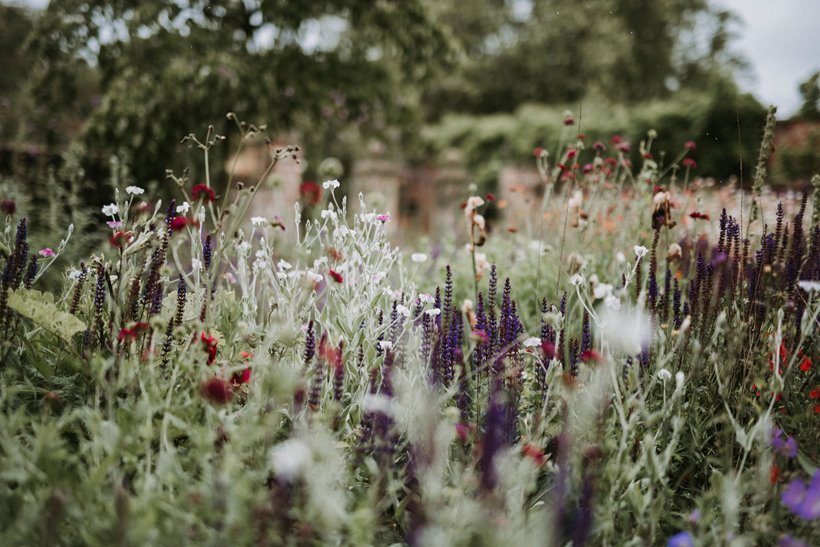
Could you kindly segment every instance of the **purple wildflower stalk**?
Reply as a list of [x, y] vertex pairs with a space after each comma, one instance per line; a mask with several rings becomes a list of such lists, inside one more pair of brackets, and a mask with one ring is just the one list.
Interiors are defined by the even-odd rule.
[[33, 283], [38, 271], [38, 258], [35, 254], [30, 257], [29, 263], [23, 282], [24, 287], [27, 289], [31, 289]]
[[85, 263], [80, 263], [80, 272], [74, 287], [71, 304], [68, 312], [73, 315], [76, 315], [78, 310], [83, 288], [87, 277], [87, 269]]

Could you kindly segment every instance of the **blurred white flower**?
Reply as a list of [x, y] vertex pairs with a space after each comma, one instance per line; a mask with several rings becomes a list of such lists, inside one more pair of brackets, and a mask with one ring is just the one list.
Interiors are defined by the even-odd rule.
[[426, 254], [422, 253], [414, 253], [412, 254], [411, 255], [411, 260], [416, 263], [420, 263], [425, 262], [428, 258]]
[[280, 259], [277, 265], [277, 267], [281, 270], [288, 270], [292, 268], [292, 265], [288, 262], [282, 259]]
[[250, 243], [249, 243], [245, 241], [241, 241], [236, 247], [239, 254], [243, 256], [247, 256], [249, 254], [251, 247]]
[[684, 385], [685, 377], [684, 373], [682, 371], [678, 371], [675, 375], [676, 384], [676, 388], [677, 390], [681, 390], [682, 389]]
[[398, 304], [396, 307], [397, 312], [401, 315], [405, 317], [409, 317], [411, 313], [410, 309], [402, 304]]
[[432, 303], [436, 300], [434, 298], [431, 294], [425, 293], [420, 293], [418, 296], [419, 300], [423, 303]]
[[263, 250], [261, 249], [257, 251], [256, 250], [255, 257], [258, 259], [264, 259], [266, 256], [266, 252]]
[[197, 271], [201, 269], [202, 265], [201, 261], [195, 258], [194, 257], [191, 261], [191, 266], [193, 271]]
[[623, 252], [620, 251], [616, 253], [616, 262], [620, 264], [623, 264], [626, 260], [625, 256]]
[[477, 214], [473, 217], [473, 222], [477, 225], [480, 230], [485, 230], [485, 219], [483, 215]]
[[803, 290], [807, 292], [820, 292], [820, 282], [816, 281], [810, 281], [804, 280], [798, 282], [798, 286]]
[[144, 193], [144, 189], [140, 187], [136, 186], [128, 186], [125, 190], [127, 194], [134, 195], [141, 195]]
[[657, 377], [662, 380], [666, 381], [672, 378], [672, 373], [668, 370], [664, 368], [661, 368], [657, 373]]
[[371, 276], [371, 281], [374, 283], [378, 283], [382, 281], [387, 275], [386, 272], [377, 272]]
[[114, 202], [109, 204], [102, 207], [102, 213], [107, 216], [112, 217], [119, 213], [118, 207]]
[[340, 184], [338, 180], [334, 179], [335, 180], [329, 180], [324, 182], [323, 184], [323, 188], [332, 190], [337, 188], [341, 185]]
[[614, 287], [610, 284], [604, 284], [599, 284], [594, 288], [593, 293], [594, 299], [599, 299], [604, 298], [611, 295]]
[[366, 223], [371, 223], [376, 221], [377, 214], [373, 213], [363, 213], [359, 215], [359, 216], [362, 221]]
[[81, 275], [81, 271], [76, 269], [71, 269], [68, 273], [68, 278], [73, 281], [77, 281]]
[[321, 211], [321, 218], [324, 219], [330, 218], [331, 220], [336, 221], [338, 217], [335, 211], [325, 209]]
[[569, 282], [572, 286], [578, 286], [582, 285], [585, 281], [584, 277], [582, 275], [578, 274], [574, 274], [574, 275], [570, 277]]
[[440, 315], [441, 311], [439, 308], [433, 308], [424, 312], [428, 315], [432, 317]]
[[277, 445], [272, 449], [271, 456], [271, 463], [274, 473], [278, 476], [290, 482], [298, 478], [310, 463], [312, 463], [312, 454], [308, 445], [303, 441], [296, 439], [290, 439]]
[[614, 309], [607, 306], [602, 312], [600, 317], [601, 325], [601, 332], [603, 337], [613, 349], [626, 354], [635, 354], [641, 351], [642, 347], [650, 342], [651, 334], [651, 320], [640, 308], [619, 308]]
[[176, 212], [183, 215], [187, 214], [190, 209], [190, 205], [187, 201], [183, 201], [182, 204], [176, 207]]
[[656, 193], [653, 198], [653, 203], [657, 206], [663, 205], [665, 203], [671, 200], [671, 194], [667, 191], [662, 191]]
[[572, 209], [575, 208], [580, 208], [583, 202], [583, 193], [579, 190], [575, 190], [572, 195], [568, 201], [568, 207]]
[[680, 258], [682, 255], [682, 250], [681, 246], [677, 243], [673, 243], [669, 245], [667, 253], [667, 258], [670, 259]]
[[305, 276], [311, 281], [315, 283], [319, 283], [319, 282], [323, 281], [324, 277], [322, 275], [310, 270], [309, 270], [305, 272]]
[[642, 258], [648, 253], [648, 249], [644, 246], [634, 246], [633, 249], [635, 254], [638, 259]]
[[610, 294], [605, 297], [604, 302], [605, 307], [612, 310], [616, 310], [620, 309], [621, 304], [619, 298], [611, 294]]
[[381, 350], [386, 351], [391, 350], [393, 346], [392, 342], [388, 341], [379, 341], [378, 344]]
[[251, 222], [254, 227], [258, 227], [263, 226], [268, 223], [268, 219], [264, 217], [251, 217]]
[[541, 339], [537, 337], [531, 337], [524, 340], [523, 345], [526, 347], [537, 347], [541, 345]]

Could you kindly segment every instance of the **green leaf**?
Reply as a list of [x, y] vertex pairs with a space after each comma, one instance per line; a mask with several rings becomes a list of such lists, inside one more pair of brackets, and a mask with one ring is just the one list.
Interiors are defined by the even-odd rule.
[[8, 307], [21, 315], [30, 319], [37, 325], [57, 335], [67, 341], [71, 340], [74, 335], [87, 329], [86, 325], [77, 317], [61, 310], [54, 304], [52, 294], [44, 294], [36, 290], [24, 289], [19, 289], [10, 293], [8, 297]]

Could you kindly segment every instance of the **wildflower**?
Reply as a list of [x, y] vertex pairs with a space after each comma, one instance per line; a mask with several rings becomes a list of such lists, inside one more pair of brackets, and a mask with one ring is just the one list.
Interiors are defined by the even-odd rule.
[[777, 547], [808, 547], [808, 545], [802, 541], [795, 538], [788, 534], [783, 534], [778, 538]]
[[816, 399], [820, 398], [820, 387], [816, 387], [809, 392], [809, 395], [810, 399]]
[[644, 257], [648, 252], [648, 249], [644, 246], [635, 246], [634, 245], [633, 250], [637, 258], [640, 259]]
[[292, 267], [292, 265], [286, 261], [282, 259], [281, 258], [277, 264], [277, 267], [281, 270], [290, 270]]
[[573, 209], [580, 208], [583, 202], [583, 193], [579, 190], [575, 190], [572, 195], [568, 201], [568, 208]]
[[321, 211], [320, 215], [322, 219], [326, 219], [330, 218], [332, 221], [336, 221], [338, 217], [335, 211], [334, 211], [327, 209]]
[[197, 271], [201, 269], [202, 265], [201, 261], [195, 258], [194, 257], [191, 261], [191, 266], [193, 271]]
[[436, 300], [435, 299], [432, 294], [424, 293], [420, 293], [418, 296], [419, 301], [423, 303], [432, 303]]
[[439, 308], [433, 308], [425, 311], [425, 314], [432, 317], [440, 315], [441, 311]]
[[616, 309], [605, 308], [601, 314], [601, 333], [606, 341], [615, 349], [627, 354], [639, 353], [642, 347], [650, 341], [652, 330], [651, 322], [648, 316], [639, 308]]
[[426, 254], [422, 253], [415, 253], [411, 254], [411, 261], [417, 263], [422, 263], [426, 261], [427, 261], [428, 257]]
[[594, 299], [601, 299], [606, 297], [612, 294], [613, 288], [612, 284], [600, 283], [595, 286], [593, 290], [593, 295]]
[[[234, 373], [231, 380], [234, 385], [238, 385], [247, 384], [250, 382], [251, 374], [251, 368], [246, 366], [242, 371]], [[241, 352], [244, 354], [249, 352]]]
[[54, 257], [55, 256], [55, 252], [50, 248], [46, 247], [47, 248], [44, 248], [39, 251], [39, 255], [46, 258]]
[[769, 443], [776, 453], [779, 453], [792, 460], [797, 454], [797, 445], [796, 440], [791, 436], [787, 436], [784, 440], [783, 435], [784, 431], [779, 428], [773, 428], [770, 433], [770, 438]]
[[537, 347], [541, 345], [541, 339], [537, 337], [531, 337], [524, 340], [523, 345], [528, 348]]
[[586, 163], [588, 164], [584, 164], [582, 168], [582, 172], [585, 174], [588, 174], [592, 172], [593, 170], [593, 165], [590, 163]]
[[807, 292], [820, 292], [820, 281], [804, 281], [806, 280], [797, 282], [798, 287]]
[[667, 259], [672, 260], [676, 260], [682, 258], [682, 250], [681, 246], [677, 243], [672, 243], [669, 247], [667, 253]]
[[696, 150], [696, 143], [692, 140], [687, 140], [684, 144], [684, 149], [692, 151]]
[[190, 221], [187, 217], [181, 216], [175, 216], [171, 221], [169, 226], [172, 231], [177, 231], [182, 230], [188, 223], [193, 224], [193, 221]]
[[691, 533], [687, 531], [683, 531], [670, 537], [667, 542], [667, 547], [695, 547], [694, 539]]
[[687, 157], [682, 160], [682, 165], [687, 168], [693, 168], [691, 169], [697, 168], [697, 164], [695, 160]]
[[463, 423], [457, 422], [455, 426], [457, 436], [461, 442], [467, 442], [470, 430], [469, 426]]
[[572, 159], [576, 157], [577, 155], [577, 150], [575, 149], [570, 149], [566, 152], [566, 156], [568, 159]]
[[477, 343], [484, 344], [488, 343], [490, 339], [486, 331], [481, 329], [478, 329], [471, 331], [471, 338], [477, 342]]
[[666, 381], [672, 378], [672, 375], [670, 371], [664, 368], [661, 368], [657, 373], [658, 378], [664, 381]]
[[571, 126], [575, 124], [575, 120], [574, 119], [571, 115], [570, 113], [565, 113], [564, 116], [563, 124], [566, 126]]
[[119, 210], [118, 211], [118, 207], [114, 202], [109, 204], [102, 207], [102, 213], [107, 216], [112, 217], [118, 214]]
[[110, 243], [114, 248], [121, 249], [131, 241], [133, 237], [130, 232], [118, 231], [112, 235], [110, 239]]
[[804, 520], [814, 520], [820, 517], [820, 469], [815, 471], [810, 481], [807, 485], [802, 479], [794, 479], [787, 486], [781, 496], [781, 502], [794, 514]]
[[202, 332], [200, 339], [203, 344], [203, 348], [208, 354], [207, 364], [211, 364], [215, 361], [217, 353], [217, 349], [218, 341], [211, 335]]
[[292, 482], [300, 476], [312, 460], [312, 456], [309, 446], [301, 440], [295, 439], [290, 439], [275, 446], [272, 451], [271, 456], [271, 462], [274, 473], [287, 481]]
[[675, 373], [676, 386], [676, 390], [680, 390], [683, 388], [685, 380], [685, 375], [683, 371], [679, 371]]
[[326, 181], [322, 184], [323, 188], [327, 190], [333, 190], [337, 188], [339, 188], [340, 184], [339, 181], [334, 179], [335, 180], [330, 180]]
[[132, 195], [140, 195], [144, 194], [144, 189], [140, 187], [131, 185], [133, 186], [128, 186], [125, 190], [127, 194]]
[[385, 223], [389, 221], [390, 219], [390, 213], [385, 213], [383, 214], [379, 214], [376, 216], [376, 220], [380, 222]]
[[531, 443], [525, 443], [522, 448], [522, 454], [534, 462], [536, 466], [540, 467], [545, 464], [546, 459], [543, 450]]
[[301, 183], [299, 187], [300, 195], [307, 200], [308, 204], [315, 205], [319, 203], [321, 199], [321, 194], [322, 192], [320, 186], [316, 183], [312, 181], [306, 181]]
[[604, 305], [607, 309], [616, 310], [620, 309], [620, 299], [614, 295], [610, 294], [604, 298]]
[[802, 372], [809, 372], [811, 368], [812, 362], [810, 358], [806, 356], [807, 357], [803, 357], [801, 361], [799, 366], [799, 370]]
[[464, 213], [466, 217], [470, 218], [477, 207], [484, 205], [484, 201], [481, 197], [477, 196], [471, 196], [467, 201], [464, 209]]
[[411, 313], [410, 309], [408, 307], [401, 304], [397, 304], [396, 309], [397, 313], [405, 317], [409, 317]]
[[187, 214], [190, 209], [190, 204], [186, 201], [185, 200], [182, 204], [176, 207], [176, 212], [183, 215]]
[[328, 273], [333, 280], [337, 283], [342, 283], [343, 279], [342, 275], [332, 269], [328, 271]]
[[695, 211], [695, 212], [690, 213], [689, 217], [693, 219], [695, 219], [710, 220], [710, 216], [707, 214]]
[[232, 398], [232, 392], [230, 383], [223, 379], [218, 377], [212, 377], [201, 384], [201, 392], [204, 398], [215, 404], [226, 404], [230, 402]]
[[485, 201], [489, 203], [490, 202], [494, 202], [496, 201], [496, 197], [493, 193], [489, 192], [485, 195]]
[[13, 215], [16, 211], [16, 203], [11, 200], [5, 199], [0, 202], [0, 210], [7, 215]]
[[199, 183], [201, 184], [194, 185], [191, 190], [191, 195], [192, 199], [196, 201], [202, 198], [206, 203], [215, 201], [216, 198], [214, 190], [206, 184]]
[[582, 275], [578, 274], [574, 274], [574, 275], [570, 277], [569, 282], [572, 286], [578, 286], [582, 285], [585, 281], [584, 277]]
[[624, 263], [626, 259], [624, 253], [620, 251], [619, 250], [616, 254], [615, 258], [617, 263], [622, 264]]
[[630, 152], [631, 148], [630, 142], [622, 141], [616, 147], [619, 151], [625, 154]]
[[780, 469], [778, 465], [777, 464], [773, 464], [770, 468], [770, 482], [772, 485], [776, 484], [779, 479], [780, 475]]
[[555, 344], [548, 340], [544, 340], [541, 345], [541, 349], [545, 359], [547, 360], [551, 360], [555, 357], [556, 353], [556, 349]]
[[106, 223], [108, 227], [114, 230], [118, 230], [122, 228], [124, 226], [123, 225], [122, 221], [116, 220], [110, 220], [112, 221], [107, 221]]
[[598, 352], [594, 350], [586, 350], [581, 353], [579, 357], [582, 362], [590, 364], [598, 364], [603, 363], [603, 356]]

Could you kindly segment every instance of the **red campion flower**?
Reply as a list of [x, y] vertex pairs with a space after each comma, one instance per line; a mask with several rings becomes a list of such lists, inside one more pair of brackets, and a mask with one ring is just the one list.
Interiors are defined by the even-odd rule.
[[193, 186], [191, 192], [193, 201], [199, 200], [201, 196], [206, 203], [215, 201], [216, 198], [214, 190], [205, 184], [198, 184]]
[[545, 463], [546, 459], [542, 450], [536, 446], [530, 443], [526, 443], [522, 448], [522, 454], [526, 457], [530, 458], [536, 465], [540, 467]]
[[556, 354], [556, 349], [554, 344], [547, 340], [543, 340], [541, 346], [542, 351], [546, 360], [550, 360], [554, 358]]
[[820, 398], [820, 387], [815, 388], [809, 392], [809, 395], [810, 399], [816, 399]]
[[697, 168], [697, 164], [695, 160], [692, 158], [687, 158], [689, 157], [682, 159], [682, 165], [687, 168]]
[[689, 140], [684, 143], [684, 148], [688, 150], [696, 150], [696, 144], [693, 140]]
[[204, 346], [205, 351], [208, 353], [208, 358], [207, 363], [210, 365], [215, 361], [217, 352], [217, 347], [218, 343], [216, 339], [211, 335], [201, 332], [201, 340]]
[[542, 147], [535, 147], [533, 151], [533, 156], [537, 158], [539, 158], [545, 153], [545, 149]]
[[328, 273], [333, 280], [337, 283], [342, 283], [343, 279], [342, 275], [332, 269], [328, 271]]
[[590, 364], [599, 364], [603, 362], [603, 356], [598, 352], [594, 350], [587, 350], [581, 353], [580, 358], [582, 362]]
[[301, 196], [307, 200], [308, 204], [315, 205], [319, 203], [321, 199], [321, 195], [322, 191], [320, 186], [315, 181], [305, 181], [300, 184], [299, 190]]
[[16, 203], [11, 200], [5, 199], [0, 202], [0, 210], [7, 215], [13, 215], [16, 210]]
[[236, 385], [247, 384], [250, 382], [251, 374], [251, 369], [248, 367], [239, 372], [235, 373], [232, 377], [232, 384]]
[[112, 235], [110, 239], [110, 243], [113, 247], [118, 249], [122, 249], [133, 239], [133, 235], [129, 232], [121, 231], [117, 231]]
[[489, 193], [489, 191], [485, 196], [485, 201], [489, 202], [493, 202], [496, 201], [496, 197], [493, 193]]
[[566, 126], [571, 126], [575, 124], [575, 121], [573, 117], [569, 116], [568, 116], [564, 118], [563, 123]]
[[230, 402], [232, 398], [232, 389], [230, 383], [223, 379], [218, 377], [212, 377], [201, 384], [201, 392], [203, 397], [213, 403], [220, 404], [226, 404]]
[[693, 219], [695, 219], [710, 220], [710, 216], [708, 214], [702, 213], [696, 211], [691, 213], [690, 213], [689, 217]]
[[616, 134], [611, 137], [610, 142], [611, 144], [615, 145], [619, 144], [623, 141], [623, 137], [620, 135]]
[[803, 358], [800, 363], [799, 367], [800, 371], [805, 372], [806, 372], [810, 371], [812, 363], [811, 359], [808, 357], [803, 357]]
[[133, 324], [129, 327], [122, 328], [118, 334], [118, 341], [127, 340], [131, 341], [136, 339], [140, 332], [150, 330], [150, 325], [146, 322], [138, 322]]

